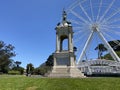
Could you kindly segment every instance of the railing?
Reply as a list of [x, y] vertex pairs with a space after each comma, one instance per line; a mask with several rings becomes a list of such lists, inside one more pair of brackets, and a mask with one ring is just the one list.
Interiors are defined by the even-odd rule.
[[107, 60], [109, 61], [105, 60], [92, 60], [94, 61], [90, 60], [92, 61], [86, 61], [79, 63], [78, 68], [85, 74], [120, 74], [120, 63], [118, 62]]

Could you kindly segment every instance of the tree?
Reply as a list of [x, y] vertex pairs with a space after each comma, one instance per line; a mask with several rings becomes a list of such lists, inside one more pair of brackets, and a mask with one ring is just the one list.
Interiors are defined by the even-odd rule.
[[17, 66], [14, 67], [10, 70], [8, 71], [11, 71], [15, 74], [21, 74], [21, 76], [24, 72], [24, 68], [22, 67], [15, 67]]
[[[105, 55], [104, 54], [104, 58], [110, 60], [114, 60], [110, 54], [109, 53]], [[116, 53], [120, 58], [120, 51], [116, 51]]]
[[103, 45], [105, 44], [100, 44], [94, 49], [97, 50], [98, 50], [98, 59], [102, 59], [101, 58], [103, 54], [103, 52], [107, 51], [107, 48]]
[[46, 75], [45, 74], [47, 73], [48, 69], [48, 68], [44, 62], [43, 64], [42, 64], [37, 68], [34, 69], [34, 74]]
[[12, 63], [11, 58], [12, 57], [16, 56], [15, 51], [14, 53], [14, 49], [15, 47], [10, 44], [6, 45], [3, 41], [0, 41], [0, 72], [7, 73], [9, 69], [9, 65]]
[[19, 71], [20, 74], [23, 74], [24, 72], [24, 68], [20, 66], [21, 62], [19, 61], [15, 61], [17, 62], [14, 62], [12, 69], [12, 70], [17, 71]]
[[30, 64], [27, 64], [26, 69], [26, 73], [29, 74], [33, 74], [34, 68], [33, 64], [32, 63], [28, 63]]
[[[118, 55], [120, 58], [119, 50], [120, 52], [120, 40], [114, 40], [112, 41], [107, 42], [109, 43], [109, 44]], [[98, 58], [100, 58], [101, 57], [103, 52], [108, 50], [107, 49], [107, 48], [104, 47], [104, 44], [100, 44], [94, 49], [97, 50], [98, 50]], [[114, 60], [113, 59], [109, 53], [103, 56], [103, 57], [110, 60]]]
[[46, 75], [44, 74], [48, 73], [48, 71], [50, 71], [53, 65], [53, 54], [49, 56], [46, 62], [41, 64], [38, 68], [35, 68], [34, 72], [35, 74]]
[[49, 67], [53, 66], [53, 55], [50, 55], [47, 60], [46, 62], [46, 66], [51, 66]]
[[120, 40], [113, 40], [115, 41], [110, 41], [108, 42], [115, 52], [116, 51], [120, 51]]
[[20, 61], [16, 61], [15, 63], [17, 66], [18, 69], [20, 67], [18, 66], [22, 63]]

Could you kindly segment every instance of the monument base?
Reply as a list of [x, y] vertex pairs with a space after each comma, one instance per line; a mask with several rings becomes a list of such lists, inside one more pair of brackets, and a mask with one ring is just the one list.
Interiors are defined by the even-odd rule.
[[64, 77], [78, 78], [84, 78], [85, 77], [83, 73], [81, 73], [81, 72], [77, 67], [73, 66], [54, 66], [52, 71], [51, 72], [48, 76], [49, 77], [59, 77], [57, 78], [61, 77], [66, 78]]

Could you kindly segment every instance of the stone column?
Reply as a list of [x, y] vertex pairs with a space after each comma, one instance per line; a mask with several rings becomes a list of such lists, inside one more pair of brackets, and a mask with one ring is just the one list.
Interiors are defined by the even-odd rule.
[[56, 57], [54, 55], [54, 66], [58, 65], [57, 64], [56, 61]]
[[73, 48], [72, 37], [71, 33], [69, 33], [69, 51], [72, 52], [73, 52]]
[[57, 32], [56, 35], [56, 52], [59, 52], [60, 48], [59, 50], [59, 38]]
[[62, 45], [63, 41], [61, 39], [60, 42], [60, 50], [61, 52], [63, 48]]
[[70, 62], [71, 66], [75, 66], [75, 62], [74, 57], [71, 56], [70, 58]]

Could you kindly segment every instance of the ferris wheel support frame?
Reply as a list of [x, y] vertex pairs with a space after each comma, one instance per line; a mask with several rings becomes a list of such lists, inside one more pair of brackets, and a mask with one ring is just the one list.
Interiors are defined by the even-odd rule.
[[80, 60], [81, 61], [83, 57], [84, 56], [89, 44], [90, 44], [91, 41], [94, 34], [94, 30], [93, 32], [92, 30], [88, 38], [82, 51], [78, 60], [78, 64]]
[[111, 56], [112, 56], [115, 61], [120, 62], [120, 59], [113, 49], [109, 44], [106, 39], [105, 39], [103, 35], [98, 28], [98, 26], [97, 25], [93, 25], [91, 32], [86, 42], [84, 47], [78, 60], [78, 65], [80, 61], [82, 61], [83, 56], [84, 56], [89, 44], [90, 44], [90, 43], [95, 32], [97, 32], [97, 33], [105, 45], [105, 46], [109, 52]]

